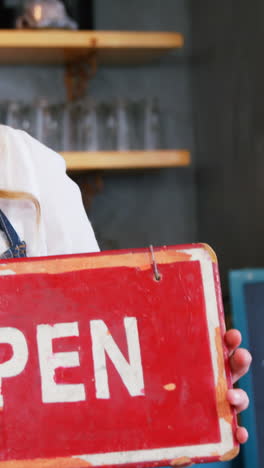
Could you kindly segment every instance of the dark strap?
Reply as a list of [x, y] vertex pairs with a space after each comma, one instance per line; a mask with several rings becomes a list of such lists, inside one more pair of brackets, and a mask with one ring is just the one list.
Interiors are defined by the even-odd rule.
[[8, 219], [2, 211], [0, 208], [0, 229], [5, 233], [10, 244], [10, 247], [14, 248], [17, 246], [21, 245], [22, 243], [17, 233], [11, 224]]
[[0, 255], [0, 259], [4, 259], [17, 258], [26, 257], [26, 245], [24, 241], [21, 241], [17, 233], [3, 212], [0, 209], [0, 228], [5, 234], [10, 244], [9, 249]]

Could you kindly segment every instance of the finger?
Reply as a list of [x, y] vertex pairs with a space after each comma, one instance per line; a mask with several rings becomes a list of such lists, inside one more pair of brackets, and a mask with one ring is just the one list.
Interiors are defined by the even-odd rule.
[[238, 427], [236, 431], [236, 436], [237, 440], [240, 444], [244, 444], [248, 439], [248, 432], [246, 428], [242, 427]]
[[230, 359], [230, 364], [232, 375], [232, 379], [234, 384], [239, 378], [240, 378], [248, 372], [252, 359], [251, 354], [246, 350], [242, 348], [238, 348], [233, 354]]
[[230, 354], [232, 354], [238, 346], [240, 346], [242, 339], [241, 334], [238, 330], [234, 329], [230, 329], [232, 330], [227, 331], [224, 338], [228, 349]]
[[244, 390], [240, 389], [231, 389], [227, 391], [227, 399], [231, 405], [235, 408], [236, 412], [239, 413], [243, 411], [248, 408], [249, 404], [249, 399], [247, 394]]

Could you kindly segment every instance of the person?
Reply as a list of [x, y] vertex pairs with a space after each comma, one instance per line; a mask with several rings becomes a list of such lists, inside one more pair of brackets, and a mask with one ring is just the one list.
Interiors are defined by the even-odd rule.
[[[93, 230], [83, 207], [79, 188], [66, 174], [64, 158], [46, 147], [26, 133], [0, 124], [0, 177], [1, 221], [2, 227], [6, 220], [4, 216], [9, 220], [14, 229], [19, 235], [20, 241], [26, 241], [26, 256], [31, 257], [89, 252], [98, 252], [99, 248]], [[0, 242], [0, 253], [9, 250], [10, 246], [7, 238], [2, 231]]]
[[[66, 174], [65, 162], [62, 157], [40, 143], [25, 132], [0, 125], [0, 258], [49, 256], [53, 255], [98, 252], [99, 248], [92, 228], [84, 209], [79, 188]], [[241, 337], [239, 330], [229, 330], [225, 335], [225, 340], [230, 356], [230, 364], [234, 383], [248, 371], [251, 361], [251, 355], [247, 350], [240, 347]], [[238, 413], [246, 409], [249, 403], [247, 394], [242, 389], [230, 389], [227, 393], [227, 399]], [[247, 429], [238, 426], [236, 436], [239, 443], [245, 443], [248, 437]]]

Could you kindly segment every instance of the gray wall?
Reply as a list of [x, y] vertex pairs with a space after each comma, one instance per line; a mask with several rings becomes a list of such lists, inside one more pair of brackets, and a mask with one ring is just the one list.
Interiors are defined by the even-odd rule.
[[[216, 249], [220, 262], [223, 288], [228, 300], [228, 270], [247, 267], [264, 267], [264, 258], [263, 240], [264, 234], [263, 207], [264, 193], [264, 97], [263, 87], [264, 79], [263, 54], [264, 32], [263, 24], [264, 12], [264, 5], [261, 0], [247, 1], [223, 0], [219, 1], [201, 0], [191, 0], [192, 26], [192, 83], [194, 130], [197, 176], [197, 199], [198, 231], [200, 238], [206, 239]], [[242, 458], [238, 457], [234, 466], [242, 467]]]
[[193, 49], [192, 66], [195, 131], [195, 142], [197, 167], [199, 236], [209, 241], [217, 251], [222, 269], [223, 279], [226, 284], [227, 272], [230, 268], [253, 267], [264, 267], [263, 239], [264, 235], [263, 207], [264, 193], [263, 173], [264, 167], [264, 94], [263, 90], [264, 70], [262, 60], [264, 36], [263, 20], [264, 16], [264, 6], [262, 1], [255, 0], [251, 3], [245, 0], [238, 2], [230, 0], [219, 1], [201, 0], [192, 0], [192, 19]]
[[[142, 247], [153, 243], [157, 245], [196, 241], [196, 222], [195, 191], [193, 169], [181, 169], [176, 169], [108, 174], [104, 176], [105, 189], [94, 199], [90, 215], [102, 248], [119, 248]], [[190, 92], [190, 72], [186, 51], [175, 54], [168, 60], [148, 66], [119, 68], [101, 68], [89, 91], [98, 98], [109, 98], [121, 96], [138, 99], [149, 96], [159, 96], [167, 146], [173, 148], [192, 148], [192, 124]], [[121, 0], [96, 0], [95, 5], [96, 28], [100, 29], [180, 31], [189, 36], [188, 2], [184, 0], [136, 0], [132, 2]]]

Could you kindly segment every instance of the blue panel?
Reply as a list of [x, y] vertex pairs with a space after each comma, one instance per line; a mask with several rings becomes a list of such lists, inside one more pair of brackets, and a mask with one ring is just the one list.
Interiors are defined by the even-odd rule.
[[199, 464], [193, 466], [196, 468], [196, 467], [205, 468], [231, 468], [232, 466], [232, 462], [228, 462], [224, 463], [220, 462], [219, 463], [215, 463]]
[[[247, 314], [246, 289], [247, 285], [259, 284], [262, 289], [264, 286], [264, 269], [255, 269], [251, 270], [232, 271], [229, 276], [232, 308], [233, 322], [234, 326], [241, 331], [243, 338], [243, 346], [250, 349], [250, 342], [248, 318]], [[253, 375], [251, 370], [241, 381], [238, 385], [248, 393], [251, 403], [248, 409], [241, 414], [241, 423], [247, 427], [250, 436], [248, 441], [243, 448], [242, 453], [244, 464], [244, 468], [261, 468], [258, 457], [258, 443], [257, 434], [256, 417], [254, 401], [255, 401], [253, 387]], [[261, 322], [255, 323], [256, 327], [261, 326]], [[263, 306], [264, 304], [264, 293], [263, 295]], [[254, 342], [254, 336], [252, 338]]]
[[[220, 462], [218, 463], [213, 463], [199, 464], [193, 465], [194, 468], [198, 467], [203, 468], [231, 468], [232, 466], [232, 462], [228, 462], [222, 463], [224, 462]], [[166, 468], [172, 468], [170, 467], [163, 467]]]

